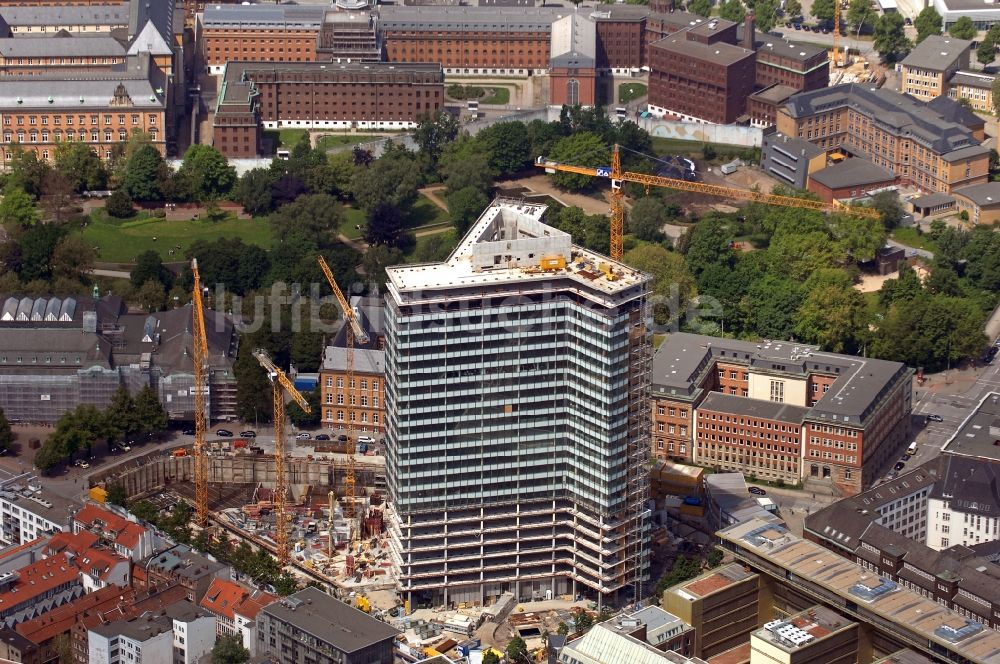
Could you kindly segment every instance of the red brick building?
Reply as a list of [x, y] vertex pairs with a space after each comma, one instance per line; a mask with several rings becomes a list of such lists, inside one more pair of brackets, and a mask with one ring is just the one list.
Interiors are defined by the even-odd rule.
[[727, 124], [734, 122], [744, 113], [746, 100], [755, 89], [755, 52], [730, 43], [728, 39], [734, 39], [736, 23], [713, 19], [664, 38], [650, 45], [649, 108], [654, 114], [678, 116], [687, 121]]
[[260, 128], [294, 127], [332, 129], [366, 128], [371, 129], [405, 129], [414, 127], [422, 115], [435, 112], [442, 107], [444, 96], [442, 67], [434, 64], [345, 63], [285, 63], [281, 64], [232, 62], [227, 65], [213, 130], [215, 146], [228, 156], [252, 156], [260, 150]]
[[850, 199], [864, 196], [870, 192], [894, 185], [898, 180], [892, 172], [863, 158], [850, 158], [811, 174], [807, 184], [807, 189], [815, 193], [824, 201], [831, 202], [836, 199]]
[[311, 62], [317, 60], [317, 41], [327, 10], [321, 6], [275, 5], [213, 5], [207, 5], [200, 17], [201, 50], [205, 63], [213, 74], [222, 73], [228, 61], [243, 61]]
[[601, 71], [608, 70], [617, 74], [629, 74], [647, 64], [647, 19], [649, 15], [649, 9], [640, 5], [621, 5], [614, 4], [602, 6], [589, 15], [596, 24], [596, 68]]
[[550, 104], [555, 106], [570, 105], [593, 106], [596, 102], [596, 27], [594, 22], [579, 14], [571, 14], [556, 21], [552, 24], [550, 72]]
[[450, 7], [386, 5], [380, 8], [380, 25], [387, 59], [392, 62], [436, 62], [441, 64], [446, 74], [458, 73], [527, 75], [549, 67], [551, 27], [558, 15], [552, 8], [536, 7], [484, 7], [462, 6]]
[[911, 371], [903, 364], [817, 351], [815, 347], [786, 342], [748, 342], [682, 333], [671, 334], [653, 357], [652, 398], [653, 456], [753, 475], [761, 479], [791, 483], [809, 479], [830, 484], [851, 495], [871, 485], [879, 468], [905, 445], [911, 402]]

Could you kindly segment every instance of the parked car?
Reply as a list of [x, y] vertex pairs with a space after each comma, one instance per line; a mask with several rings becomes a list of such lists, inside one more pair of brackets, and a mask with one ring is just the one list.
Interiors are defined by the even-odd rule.
[[368, 436], [360, 436], [358, 439], [358, 443], [373, 444], [376, 442], [374, 437]]
[[897, 462], [894, 466], [894, 471], [900, 471], [905, 468], [905, 463], [901, 461]]
[[319, 434], [314, 438], [318, 441], [330, 441], [331, 437], [327, 434]]
[[755, 495], [762, 496], [766, 495], [766, 491], [763, 489], [755, 486], [751, 486], [748, 490], [751, 494]]
[[187, 435], [192, 436], [196, 433], [194, 429], [184, 429], [182, 432], [183, 435]]
[[240, 436], [246, 438], [255, 438], [258, 436], [257, 435], [256, 431], [252, 430], [241, 431]]
[[296, 439], [311, 439], [312, 437], [310, 433], [306, 432], [301, 432], [297, 434], [296, 435]]
[[344, 442], [348, 441], [348, 436], [344, 434], [341, 434], [337, 436], [337, 440], [340, 442]]
[[81, 461], [80, 463], [79, 461], [79, 467], [83, 469], [87, 469], [91, 466], [90, 465], [89, 463], [85, 461]]
[[233, 432], [229, 430], [225, 429], [219, 429], [214, 433], [219, 437], [233, 437]]
[[942, 416], [935, 414], [928, 414], [926, 417], [927, 421], [942, 422], [944, 421]]

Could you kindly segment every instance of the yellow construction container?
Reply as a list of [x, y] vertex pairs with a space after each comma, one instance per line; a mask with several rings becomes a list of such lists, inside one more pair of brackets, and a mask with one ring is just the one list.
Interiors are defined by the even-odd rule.
[[91, 500], [101, 503], [106, 503], [107, 494], [108, 492], [103, 488], [98, 486], [94, 486], [89, 491], [89, 496]]
[[618, 275], [614, 273], [613, 268], [610, 263], [604, 262], [598, 264], [599, 269], [605, 276], [609, 281], [615, 281], [619, 279]]
[[566, 265], [566, 258], [560, 255], [554, 256], [546, 256], [541, 258], [540, 265], [541, 269], [546, 270], [556, 270], [565, 269]]

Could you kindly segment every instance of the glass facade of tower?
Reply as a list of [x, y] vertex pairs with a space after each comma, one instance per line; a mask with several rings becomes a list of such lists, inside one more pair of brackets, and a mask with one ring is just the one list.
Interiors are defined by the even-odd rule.
[[648, 577], [648, 522], [645, 465], [648, 449], [647, 397], [650, 347], [645, 318], [646, 280], [616, 296], [587, 294], [579, 279], [556, 275], [530, 286], [505, 278], [481, 288], [451, 287], [416, 293], [389, 288], [386, 339], [387, 477], [395, 519], [391, 527], [394, 559], [402, 588], [415, 605], [426, 603], [488, 602], [509, 591], [522, 600], [580, 593], [602, 598], [634, 586]]

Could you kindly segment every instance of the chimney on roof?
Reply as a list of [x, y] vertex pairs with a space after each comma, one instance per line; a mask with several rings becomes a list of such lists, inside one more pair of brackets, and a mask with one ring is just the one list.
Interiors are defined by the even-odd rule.
[[744, 28], [743, 47], [749, 50], [754, 50], [755, 24], [753, 12], [748, 12], [745, 17], [744, 22]]

